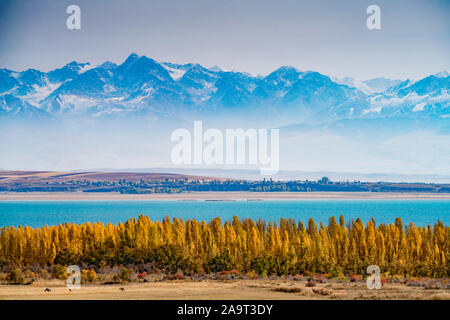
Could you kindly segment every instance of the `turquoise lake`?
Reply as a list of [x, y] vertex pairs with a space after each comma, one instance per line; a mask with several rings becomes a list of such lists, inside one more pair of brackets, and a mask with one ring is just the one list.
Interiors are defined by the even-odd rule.
[[160, 220], [166, 215], [185, 219], [210, 220], [215, 217], [220, 217], [224, 221], [230, 219], [235, 215], [241, 218], [263, 219], [267, 221], [277, 221], [281, 218], [291, 218], [306, 222], [311, 216], [317, 222], [327, 223], [329, 217], [343, 214], [346, 221], [360, 217], [365, 223], [373, 217], [377, 224], [394, 222], [396, 217], [401, 217], [405, 224], [411, 221], [420, 227], [435, 223], [439, 219], [447, 226], [450, 221], [450, 200], [304, 200], [250, 201], [217, 202], [203, 201], [141, 201], [131, 200], [95, 201], [87, 200], [84, 201], [0, 201], [0, 226], [12, 226], [27, 225], [33, 227], [40, 227], [46, 225], [55, 225], [66, 222], [78, 224], [88, 222], [118, 223], [123, 222], [132, 217], [137, 218], [141, 213], [150, 216], [152, 220]]

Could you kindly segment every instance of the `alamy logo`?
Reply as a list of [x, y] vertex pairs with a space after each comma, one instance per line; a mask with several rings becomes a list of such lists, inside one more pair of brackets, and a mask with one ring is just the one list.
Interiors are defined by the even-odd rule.
[[381, 272], [380, 268], [376, 265], [369, 265], [367, 269], [367, 272], [370, 276], [367, 278], [366, 283], [368, 289], [381, 289]]
[[381, 28], [381, 10], [379, 6], [377, 5], [371, 5], [367, 8], [366, 13], [371, 15], [367, 18], [366, 22], [367, 28], [370, 30], [380, 30]]
[[66, 25], [69, 30], [73, 30], [75, 29], [77, 30], [81, 29], [81, 10], [79, 6], [77, 5], [69, 5], [66, 10], [66, 13], [71, 15], [67, 18], [66, 23]]
[[69, 289], [80, 289], [81, 287], [81, 272], [80, 268], [76, 265], [70, 265], [72, 266], [68, 266], [66, 271], [69, 276], [68, 277], [66, 281], [66, 287]]
[[[171, 159], [174, 164], [179, 165], [203, 164], [210, 165], [260, 165], [260, 173], [263, 175], [272, 175], [278, 173], [279, 167], [279, 129], [225, 129], [225, 136], [221, 130], [212, 128], [207, 129], [203, 132], [203, 121], [194, 121], [193, 136], [188, 129], [180, 128], [173, 131], [171, 135], [171, 141], [178, 142], [172, 149], [171, 155]], [[270, 142], [269, 139], [269, 130], [270, 132]]]

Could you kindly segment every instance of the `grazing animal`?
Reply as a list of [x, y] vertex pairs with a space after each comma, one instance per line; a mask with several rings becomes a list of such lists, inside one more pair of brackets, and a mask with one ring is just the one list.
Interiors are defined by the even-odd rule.
[[124, 291], [126, 289], [122, 287], [118, 288], [122, 291]]
[[45, 288], [44, 292], [49, 292], [52, 290], [49, 288]]

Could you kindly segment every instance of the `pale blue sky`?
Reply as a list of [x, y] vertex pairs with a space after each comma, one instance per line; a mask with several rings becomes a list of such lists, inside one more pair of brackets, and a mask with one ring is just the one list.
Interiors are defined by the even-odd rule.
[[[207, 66], [219, 65], [224, 68], [265, 75], [282, 65], [290, 65], [302, 70], [314, 70], [339, 77], [348, 76], [365, 79], [381, 76], [396, 78], [419, 78], [432, 73], [449, 69], [450, 0], [279, 0], [275, 1], [259, 0], [86, 0], [1, 0], [0, 5], [0, 66], [15, 70], [22, 70], [30, 67], [47, 70], [59, 67], [73, 60], [98, 64], [107, 60], [120, 63], [133, 51], [158, 60], [180, 63], [197, 62]], [[78, 4], [82, 11], [82, 29], [70, 31], [66, 27], [66, 9], [69, 4]], [[371, 31], [366, 28], [366, 9], [371, 3], [381, 6], [382, 30]]]

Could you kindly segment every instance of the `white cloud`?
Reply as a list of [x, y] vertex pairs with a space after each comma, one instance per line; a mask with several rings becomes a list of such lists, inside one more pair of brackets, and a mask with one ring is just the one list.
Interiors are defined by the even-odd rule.
[[414, 107], [412, 110], [414, 112], [423, 111], [426, 105], [426, 103], [421, 103], [419, 104], [418, 104], [415, 106]]

